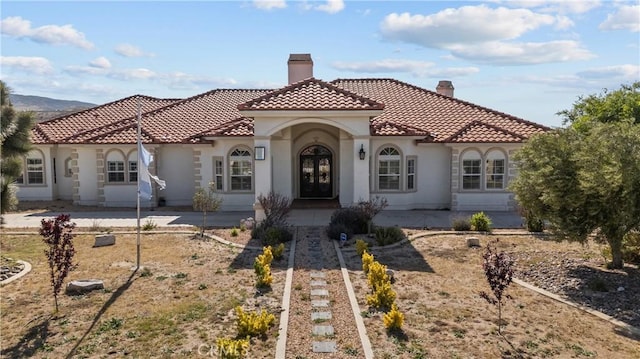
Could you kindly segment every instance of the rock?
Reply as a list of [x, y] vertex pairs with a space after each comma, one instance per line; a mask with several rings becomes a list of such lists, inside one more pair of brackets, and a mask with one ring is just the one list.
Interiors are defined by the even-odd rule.
[[251, 217], [249, 217], [245, 219], [241, 219], [240, 224], [242, 226], [244, 226], [244, 228], [250, 230], [254, 228], [255, 226], [255, 219]]
[[395, 278], [394, 274], [395, 274], [393, 270], [387, 268], [386, 273], [389, 277], [391, 283], [395, 283]]
[[108, 234], [104, 235], [96, 235], [95, 240], [94, 246], [92, 247], [99, 247], [104, 246], [115, 245], [115, 235], [111, 234]]
[[83, 294], [91, 291], [100, 289], [104, 289], [104, 284], [102, 280], [94, 279], [87, 279], [85, 280], [78, 280], [72, 281], [67, 285], [66, 290], [66, 294]]
[[617, 292], [622, 292], [626, 289], [625, 288], [621, 286], [617, 288]]
[[467, 247], [472, 248], [476, 247], [480, 247], [480, 245], [479, 238], [475, 237], [470, 237], [466, 239], [467, 243]]

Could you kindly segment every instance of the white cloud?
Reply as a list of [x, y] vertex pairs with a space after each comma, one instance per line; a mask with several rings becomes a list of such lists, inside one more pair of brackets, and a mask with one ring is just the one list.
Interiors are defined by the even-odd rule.
[[481, 63], [505, 65], [535, 64], [581, 60], [592, 58], [592, 54], [575, 41], [525, 42], [512, 41], [530, 32], [545, 26], [551, 26], [557, 29], [566, 29], [575, 25], [567, 16], [535, 13], [527, 9], [492, 8], [482, 5], [446, 9], [434, 14], [424, 15], [405, 13], [401, 14], [393, 13], [386, 16], [380, 27], [383, 37], [389, 40], [416, 44], [426, 47], [447, 50], [456, 57]]
[[59, 45], [70, 45], [89, 50], [93, 48], [93, 44], [85, 39], [85, 35], [75, 29], [69, 24], [61, 26], [57, 25], [46, 25], [35, 28], [31, 28], [31, 22], [20, 17], [8, 17], [0, 22], [0, 26], [2, 34], [17, 38], [27, 38], [33, 41], [40, 43]]
[[86, 74], [91, 75], [104, 75], [108, 73], [108, 70], [106, 69], [93, 66], [83, 66], [72, 65], [64, 67], [64, 72], [65, 72], [73, 76]]
[[587, 79], [618, 79], [624, 82], [640, 81], [640, 65], [624, 64], [626, 65], [616, 65], [590, 69], [576, 73], [579, 77]]
[[640, 5], [635, 5], [633, 6], [621, 6], [616, 13], [608, 15], [606, 20], [599, 25], [599, 29], [607, 31], [618, 30], [628, 30], [632, 32], [640, 32]]
[[145, 80], [157, 78], [158, 76], [156, 73], [148, 69], [142, 68], [136, 69], [130, 69], [116, 70], [108, 73], [109, 77], [120, 80], [130, 81], [128, 80]]
[[442, 48], [448, 44], [473, 44], [478, 42], [515, 39], [530, 31], [542, 26], [555, 24], [558, 20], [553, 15], [537, 14], [526, 9], [509, 9], [502, 7], [494, 9], [490, 8], [485, 5], [478, 6], [466, 6], [456, 9], [449, 8], [432, 15], [424, 15], [405, 13], [401, 14], [393, 13], [386, 16], [381, 25], [381, 32], [387, 39], [418, 44], [428, 47]]
[[153, 57], [156, 56], [152, 53], [147, 53], [142, 50], [138, 47], [133, 45], [124, 43], [125, 44], [120, 44], [115, 47], [114, 51], [118, 54], [124, 57]]
[[203, 76], [196, 76], [181, 72], [175, 72], [161, 75], [162, 80], [167, 82], [169, 87], [175, 89], [197, 89], [201, 87], [209, 88], [232, 87], [238, 83], [234, 78], [218, 78]]
[[597, 0], [569, 0], [571, 1], [563, 0], [509, 0], [500, 2], [506, 6], [529, 8], [534, 8], [539, 11], [549, 13], [574, 13], [578, 14], [585, 13], [601, 5], [601, 1]]
[[343, 0], [326, 0], [326, 4], [318, 5], [313, 7], [313, 9], [331, 14], [333, 14], [337, 13], [341, 11], [345, 8], [345, 5]]
[[107, 69], [111, 68], [111, 64], [109, 60], [107, 58], [103, 57], [98, 57], [90, 62], [89, 65], [92, 67], [103, 69]]
[[276, 9], [285, 8], [287, 7], [286, 2], [285, 0], [253, 0], [253, 6], [259, 9], [268, 10]]
[[382, 60], [369, 62], [336, 62], [332, 64], [332, 67], [338, 70], [360, 73], [410, 73], [416, 76], [422, 77], [437, 76], [449, 76], [451, 77], [467, 75], [479, 72], [479, 68], [473, 67], [447, 68], [436, 68], [434, 63], [422, 61], [395, 59], [386, 59]]
[[20, 56], [14, 57], [0, 56], [0, 66], [14, 69], [26, 72], [40, 75], [51, 74], [54, 72], [53, 66], [51, 64], [48, 59], [41, 57], [24, 57]]
[[460, 45], [450, 46], [449, 49], [454, 56], [476, 62], [483, 63], [501, 65], [524, 65], [571, 61], [586, 60], [595, 57], [592, 53], [581, 47], [579, 43], [575, 41], [565, 40], [563, 41], [516, 43], [509, 43], [497, 41], [484, 43], [476, 45]]

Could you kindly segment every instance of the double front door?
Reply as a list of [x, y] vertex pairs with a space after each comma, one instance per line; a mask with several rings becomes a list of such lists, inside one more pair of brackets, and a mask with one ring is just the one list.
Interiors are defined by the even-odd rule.
[[314, 145], [308, 147], [301, 152], [300, 157], [300, 197], [307, 198], [332, 198], [332, 156], [330, 151], [326, 147], [319, 145]]

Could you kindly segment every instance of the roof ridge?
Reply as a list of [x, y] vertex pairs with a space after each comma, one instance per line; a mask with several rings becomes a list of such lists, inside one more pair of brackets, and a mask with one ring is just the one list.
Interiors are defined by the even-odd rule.
[[527, 138], [524, 136], [497, 126], [480, 120], [473, 120], [445, 139], [441, 142], [450, 142], [454, 139], [464, 134], [468, 130], [478, 125], [484, 126], [511, 136], [518, 138], [523, 140]]
[[461, 99], [440, 94], [438, 92], [414, 85], [406, 82], [391, 78], [365, 78], [363, 79], [337, 79], [331, 82], [344, 81], [373, 81], [377, 80], [384, 81], [389, 81], [415, 89], [435, 95], [442, 98], [452, 100], [462, 104], [476, 108], [483, 111], [488, 112], [529, 125], [546, 130], [550, 130], [550, 128], [546, 126], [509, 114], [483, 106]]
[[322, 87], [335, 91], [354, 100], [363, 102], [375, 108], [380, 109], [384, 107], [384, 104], [380, 102], [348, 90], [344, 89], [333, 84], [310, 76], [309, 78], [290, 84], [282, 88], [267, 93], [267, 94], [241, 104], [237, 106], [238, 110], [249, 110], [251, 106], [262, 101], [265, 101], [286, 93], [296, 88], [313, 83], [317, 83]]
[[158, 98], [146, 95], [139, 94], [135, 94], [100, 105], [89, 108], [58, 117], [47, 120], [39, 123], [36, 125], [45, 124], [50, 122], [54, 122], [59, 120], [63, 120], [69, 117], [101, 109], [115, 104], [124, 102], [124, 101], [136, 98], [141, 98], [148, 99], [154, 101], [165, 101], [178, 100], [180, 99], [165, 98], [167, 99]]
[[[65, 141], [80, 137], [89, 134], [93, 132], [98, 132], [108, 127], [114, 126], [118, 126], [118, 122], [119, 123], [132, 120], [137, 116], [133, 116], [128, 118], [116, 120], [103, 125], [78, 132], [72, 135], [62, 138], [61, 141]], [[116, 128], [119, 128], [128, 126], [127, 124], [123, 124]]]
[[[93, 140], [106, 137], [117, 132], [125, 130], [133, 127], [137, 125], [138, 124], [133, 124], [123, 125], [123, 126], [115, 128], [109, 131], [102, 133], [97, 134], [94, 136], [87, 138], [85, 141]], [[141, 127], [140, 129], [141, 133], [140, 139], [141, 143], [142, 141], [143, 134], [154, 142], [157, 140], [154, 136], [150, 135], [150, 133]]]

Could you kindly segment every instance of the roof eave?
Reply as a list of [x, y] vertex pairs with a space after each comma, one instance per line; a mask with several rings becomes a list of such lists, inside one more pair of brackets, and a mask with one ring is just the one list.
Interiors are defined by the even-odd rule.
[[370, 118], [378, 116], [384, 113], [382, 109], [370, 110], [372, 109], [363, 110], [353, 109], [349, 110], [339, 109], [333, 110], [240, 110], [240, 113], [245, 117], [253, 118], [270, 117], [280, 117], [278, 118], [287, 117], [297, 118], [304, 117], [349, 117], [366, 117]]

